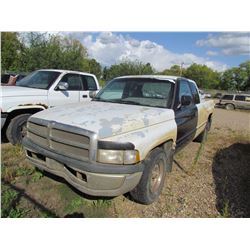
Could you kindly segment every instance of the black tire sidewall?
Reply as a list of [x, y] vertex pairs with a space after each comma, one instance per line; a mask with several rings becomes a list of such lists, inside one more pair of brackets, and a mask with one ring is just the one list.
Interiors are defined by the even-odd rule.
[[22, 126], [26, 123], [28, 119], [32, 114], [21, 114], [12, 119], [9, 124], [6, 133], [7, 137], [10, 143], [14, 145], [16, 144], [20, 144], [22, 140], [21, 130]]

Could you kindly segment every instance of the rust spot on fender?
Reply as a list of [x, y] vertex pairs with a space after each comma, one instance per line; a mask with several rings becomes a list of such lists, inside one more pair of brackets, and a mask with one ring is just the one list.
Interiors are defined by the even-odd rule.
[[46, 104], [38, 103], [33, 104], [35, 103], [29, 103], [27, 104], [20, 104], [17, 106], [31, 106], [35, 105], [42, 106], [46, 109], [48, 109], [48, 106]]

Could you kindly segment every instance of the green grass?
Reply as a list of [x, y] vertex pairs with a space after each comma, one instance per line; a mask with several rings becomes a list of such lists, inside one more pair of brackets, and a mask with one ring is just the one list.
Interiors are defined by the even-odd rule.
[[43, 172], [42, 172], [38, 170], [36, 170], [31, 179], [32, 182], [36, 182], [41, 179], [44, 175]]
[[10, 188], [5, 187], [7, 186], [2, 185], [1, 202], [1, 217], [6, 218], [19, 218], [26, 217], [27, 213], [28, 215], [29, 210], [16, 207], [18, 206], [17, 201], [18, 197], [18, 193]]
[[73, 213], [78, 211], [82, 209], [85, 204], [86, 206], [86, 202], [82, 199], [84, 198], [79, 197], [75, 197], [75, 198], [71, 200], [71, 202], [66, 205], [64, 209], [65, 212], [68, 213]]

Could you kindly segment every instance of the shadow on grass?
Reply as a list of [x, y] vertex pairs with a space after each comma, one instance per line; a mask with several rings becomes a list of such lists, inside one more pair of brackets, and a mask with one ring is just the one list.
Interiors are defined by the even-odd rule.
[[223, 149], [219, 150], [216, 154], [213, 160], [212, 170], [214, 179], [216, 196], [217, 196], [216, 205], [217, 209], [223, 217], [250, 217], [250, 143], [234, 143], [230, 147]]
[[2, 180], [2, 184], [3, 184], [13, 190], [17, 192], [17, 196], [16, 197], [9, 205], [9, 210], [17, 205], [22, 197], [29, 201], [31, 203], [43, 213], [47, 215], [49, 217], [58, 217], [55, 213], [44, 206], [26, 193], [24, 189], [19, 188], [12, 184], [6, 181]]

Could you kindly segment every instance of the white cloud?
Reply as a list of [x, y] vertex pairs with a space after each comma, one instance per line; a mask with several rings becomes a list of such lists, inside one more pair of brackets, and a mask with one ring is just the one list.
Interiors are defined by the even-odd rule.
[[[170, 67], [175, 64], [179, 64], [184, 63], [184, 67], [188, 67], [193, 63], [204, 64], [217, 70], [222, 71], [226, 69], [228, 65], [218, 62], [209, 60], [205, 58], [197, 56], [191, 53], [182, 53], [184, 54], [175, 53], [169, 50], [161, 45], [151, 41], [147, 40], [137, 40], [130, 37], [119, 34], [115, 34], [111, 32], [102, 32], [95, 37], [91, 34], [76, 33], [76, 39], [79, 39], [88, 50], [89, 56], [94, 58], [98, 61], [103, 65], [108, 66], [115, 63], [118, 63], [126, 59], [131, 60], [137, 60], [147, 63], [149, 62], [157, 70], [162, 70]], [[75, 33], [72, 33], [73, 37]]]
[[205, 53], [209, 56], [215, 56], [219, 54], [215, 51], [208, 51]]
[[224, 33], [217, 35], [212, 35], [210, 34], [207, 39], [199, 40], [195, 44], [201, 47], [207, 46], [205, 47], [219, 48], [224, 55], [250, 55], [250, 34], [249, 32], [245, 32], [239, 33], [240, 32], [236, 32], [232, 33]]

